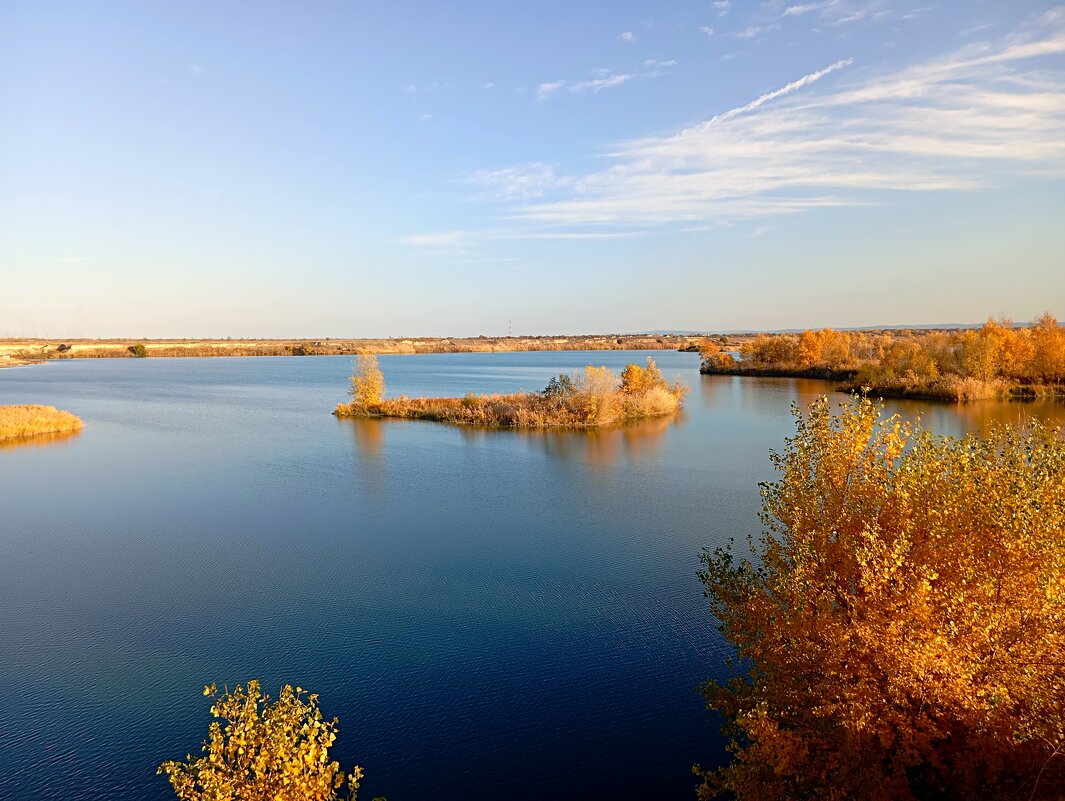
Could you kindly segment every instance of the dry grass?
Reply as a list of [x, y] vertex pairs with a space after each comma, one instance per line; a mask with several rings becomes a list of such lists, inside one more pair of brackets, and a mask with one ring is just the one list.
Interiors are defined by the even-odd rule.
[[19, 439], [41, 435], [69, 433], [79, 431], [82, 427], [82, 421], [75, 415], [51, 406], [37, 405], [9, 405], [0, 407], [0, 441]]

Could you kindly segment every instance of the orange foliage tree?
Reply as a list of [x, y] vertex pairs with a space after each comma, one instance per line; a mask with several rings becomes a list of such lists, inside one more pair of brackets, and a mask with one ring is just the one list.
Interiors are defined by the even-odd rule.
[[726, 683], [709, 682], [703, 687], [708, 706], [724, 716], [735, 758], [719, 771], [702, 773], [701, 799], [727, 793], [739, 799], [1057, 799], [1065, 797], [1065, 495], [1065, 441], [1060, 430], [995, 428], [985, 437], [939, 438], [863, 399], [854, 399], [835, 416], [825, 398], [797, 417], [797, 434], [773, 460], [780, 480], [762, 486], [764, 538], [751, 544], [755, 560], [736, 560], [728, 549], [704, 554], [700, 576], [726, 637], [735, 645], [745, 672]]

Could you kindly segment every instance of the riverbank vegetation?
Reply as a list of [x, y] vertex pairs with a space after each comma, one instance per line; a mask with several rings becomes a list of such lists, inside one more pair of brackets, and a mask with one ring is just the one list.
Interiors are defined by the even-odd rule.
[[218, 694], [216, 685], [205, 686], [204, 695], [212, 699], [211, 714], [215, 719], [209, 726], [207, 739], [202, 746], [203, 757], [193, 758], [190, 753], [184, 761], [166, 761], [159, 768], [157, 773], [166, 775], [179, 801], [218, 801], [222, 799], [259, 799], [273, 801], [337, 801], [340, 797], [354, 801], [363, 772], [357, 765], [350, 774], [345, 774], [336, 761], [331, 761], [328, 752], [336, 738], [338, 720], [325, 721], [319, 708], [317, 694], [305, 695], [303, 688], [285, 684], [276, 700], [263, 693], [259, 681], [249, 681], [246, 689], [241, 685]]
[[744, 801], [803, 798], [894, 800], [937, 799], [1060, 799], [1065, 785], [1065, 473], [1065, 442], [1061, 430], [995, 428], [985, 437], [936, 437], [916, 424], [889, 417], [868, 400], [853, 400], [835, 416], [824, 398], [797, 420], [797, 434], [773, 460], [780, 479], [763, 487], [765, 538], [751, 544], [754, 560], [738, 559], [727, 549], [705, 554], [701, 578], [726, 638], [735, 645], [744, 672], [728, 682], [705, 684], [706, 703], [726, 718], [734, 759], [719, 771], [703, 774], [702, 799], [723, 795]]
[[0, 361], [81, 358], [263, 356], [355, 355], [363, 353], [407, 353], [508, 352], [589, 350], [677, 350], [696, 347], [701, 338], [672, 335], [655, 335], [606, 334], [600, 335], [558, 336], [468, 337], [464, 338], [430, 337], [359, 339], [307, 339], [285, 340], [262, 339], [178, 340], [105, 340], [93, 339], [61, 340], [31, 339], [0, 339]]
[[989, 320], [982, 328], [973, 330], [913, 332], [849, 332], [826, 329], [798, 334], [759, 335], [741, 344], [738, 359], [711, 341], [702, 348], [702, 373], [719, 374], [814, 377], [837, 381], [845, 391], [868, 387], [872, 393], [887, 397], [916, 397], [956, 400], [1065, 393], [1065, 330], [1049, 312], [1030, 327], [1016, 327], [1008, 321]]
[[82, 421], [76, 416], [68, 412], [60, 410], [52, 406], [38, 405], [0, 405], [0, 441], [23, 439], [40, 435], [70, 433], [78, 431], [82, 428]]
[[426, 420], [476, 426], [518, 428], [589, 428], [615, 425], [640, 419], [674, 414], [680, 409], [687, 386], [667, 382], [653, 360], [648, 358], [646, 366], [628, 364], [619, 376], [608, 368], [589, 366], [572, 375], [563, 374], [552, 379], [543, 391], [487, 395], [469, 394], [461, 398], [406, 398], [384, 399], [384, 384], [375, 357], [361, 357], [351, 378], [351, 402], [338, 405], [334, 413], [340, 417], [385, 417]]

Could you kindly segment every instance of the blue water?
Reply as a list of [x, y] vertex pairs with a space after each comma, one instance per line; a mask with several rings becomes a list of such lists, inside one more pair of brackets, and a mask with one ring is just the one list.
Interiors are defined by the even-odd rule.
[[[290, 681], [319, 692], [324, 712], [341, 720], [334, 756], [367, 771], [361, 795], [404, 799], [693, 798], [692, 763], [721, 760], [722, 742], [694, 687], [707, 677], [721, 677], [728, 651], [715, 629], [695, 575], [700, 549], [758, 532], [758, 481], [771, 478], [768, 455], [793, 429], [789, 408], [830, 388], [821, 382], [698, 376], [696, 354], [655, 352], [660, 367], [693, 387], [681, 418], [599, 433], [496, 433], [408, 421], [335, 420], [329, 413], [344, 396], [351, 360], [338, 357], [65, 361], [0, 371], [0, 403], [47, 403], [78, 413], [86, 428], [72, 438], [0, 451], [0, 799], [168, 799], [174, 796], [155, 769], [162, 760], [196, 752], [210, 722], [201, 685], [261, 679], [269, 689]], [[541, 388], [551, 375], [593, 363], [618, 368], [646, 353], [559, 353], [382, 356], [389, 394], [445, 395]], [[936, 429], [956, 433], [1033, 413], [1062, 419], [1061, 406], [895, 404], [905, 413], [923, 412]]]

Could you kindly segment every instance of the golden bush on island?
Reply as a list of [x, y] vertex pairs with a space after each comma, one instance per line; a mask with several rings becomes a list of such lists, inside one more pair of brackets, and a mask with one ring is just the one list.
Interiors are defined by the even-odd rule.
[[765, 537], [752, 545], [755, 561], [737, 560], [726, 549], [705, 555], [701, 577], [725, 635], [735, 646], [746, 673], [724, 684], [710, 682], [703, 688], [709, 707], [724, 715], [732, 740], [733, 762], [717, 772], [703, 774], [702, 799], [721, 793], [746, 801], [805, 798], [904, 801], [912, 799], [1061, 799], [1065, 785], [1065, 438], [1035, 422], [1025, 431], [996, 427], [986, 437], [938, 438], [916, 424], [881, 415], [880, 406], [854, 399], [835, 416], [824, 398], [797, 422], [797, 434], [773, 460], [780, 480], [763, 486]]
[[246, 689], [240, 685], [219, 695], [215, 684], [204, 688], [204, 695], [213, 698], [211, 714], [217, 719], [210, 724], [208, 738], [202, 748], [204, 756], [197, 758], [187, 755], [185, 761], [166, 761], [157, 772], [166, 775], [180, 801], [335, 801], [347, 785], [347, 798], [354, 799], [363, 774], [359, 766], [346, 775], [337, 762], [330, 760], [328, 750], [336, 738], [336, 720], [323, 720], [315, 694], [305, 695], [302, 687], [284, 686], [276, 700], [262, 693], [259, 681], [249, 681]]
[[362, 407], [367, 407], [381, 402], [384, 396], [385, 386], [383, 373], [380, 369], [376, 355], [366, 354], [358, 357], [355, 362], [355, 369], [350, 379], [351, 386], [349, 392], [353, 400], [353, 404]]

